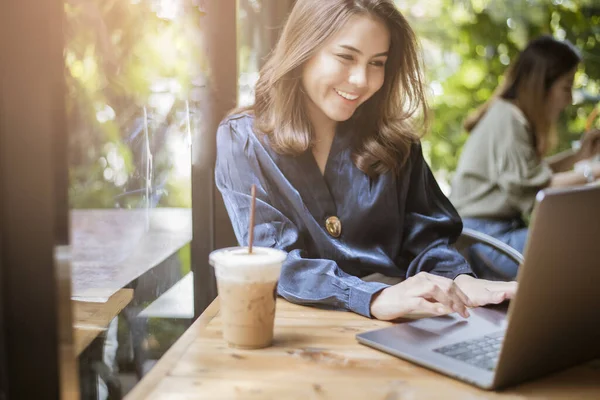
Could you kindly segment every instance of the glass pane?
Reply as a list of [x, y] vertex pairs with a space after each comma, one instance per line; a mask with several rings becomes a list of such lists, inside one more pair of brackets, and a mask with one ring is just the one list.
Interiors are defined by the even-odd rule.
[[[81, 1], [67, 0], [65, 4], [66, 24], [65, 65], [68, 91], [69, 157], [72, 259], [72, 292], [74, 303], [75, 344], [79, 354], [82, 398], [106, 398], [109, 392], [121, 388], [123, 395], [148, 371], [188, 326], [193, 316], [193, 281], [190, 273], [191, 207], [191, 133], [197, 127], [201, 106], [198, 93], [203, 82], [200, 25], [202, 12], [194, 0], [99, 0]], [[97, 371], [89, 367], [95, 360], [104, 363], [107, 372], [97, 384]]]
[[273, 29], [270, 25], [270, 21], [267, 19], [270, 15], [268, 7], [273, 8], [272, 1], [260, 0], [238, 0], [238, 67], [239, 72], [238, 83], [238, 104], [241, 106], [248, 106], [254, 104], [254, 88], [259, 76], [259, 71], [263, 64], [266, 57], [270, 51], [270, 44], [267, 35], [269, 29]]

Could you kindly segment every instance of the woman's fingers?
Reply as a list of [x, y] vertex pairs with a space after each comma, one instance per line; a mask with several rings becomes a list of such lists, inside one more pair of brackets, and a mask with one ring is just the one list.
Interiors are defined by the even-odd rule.
[[455, 291], [449, 290], [444, 290], [439, 286], [433, 282], [429, 281], [423, 285], [421, 290], [418, 296], [423, 298], [426, 300], [433, 300], [441, 304], [458, 313], [465, 318], [469, 317], [469, 314], [467, 310], [466, 305], [456, 293]]
[[468, 307], [472, 307], [474, 306], [472, 301], [471, 300], [464, 292], [459, 286], [454, 283], [452, 285], [452, 290], [456, 291], [456, 294], [460, 299], [463, 304]]
[[419, 315], [423, 316], [427, 315], [434, 316], [446, 315], [451, 313], [455, 310], [442, 304], [437, 302], [431, 302], [423, 298], [415, 297], [413, 303], [413, 307], [407, 315]]
[[473, 303], [466, 293], [461, 289], [459, 285], [458, 285], [453, 281], [449, 281], [451, 282], [450, 286], [448, 290], [455, 294], [465, 306], [470, 307], [474, 307]]
[[392, 287], [385, 289], [376, 299], [372, 308], [378, 314], [377, 319], [392, 319], [400, 317], [441, 315], [456, 312], [465, 318], [469, 316], [468, 307], [476, 307], [488, 304], [496, 304], [515, 297], [518, 286], [518, 282], [500, 282], [475, 279], [462, 279], [460, 282], [426, 273], [420, 273]]
[[498, 291], [492, 291], [488, 292], [487, 300], [485, 304], [497, 304], [501, 303], [507, 299], [507, 294], [506, 292]]
[[516, 281], [504, 282], [496, 282], [490, 281], [485, 286], [488, 291], [497, 292], [501, 292], [505, 293], [505, 299], [512, 299], [516, 295], [518, 284]]
[[447, 278], [442, 277], [431, 274], [423, 274], [421, 277], [427, 280], [431, 281], [436, 284], [444, 290], [450, 297], [454, 298], [458, 297], [458, 302], [465, 305], [467, 307], [474, 307], [473, 303], [466, 293], [452, 280]]

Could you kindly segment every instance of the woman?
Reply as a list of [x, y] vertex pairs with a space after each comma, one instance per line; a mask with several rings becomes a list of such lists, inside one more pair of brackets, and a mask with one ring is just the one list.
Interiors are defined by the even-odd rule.
[[[575, 162], [589, 158], [600, 149], [600, 132], [594, 131], [585, 135], [579, 152], [568, 152], [546, 159], [542, 158], [553, 149], [557, 141], [555, 126], [562, 111], [572, 103], [572, 89], [575, 72], [580, 60], [577, 50], [568, 42], [561, 42], [549, 36], [542, 36], [530, 42], [507, 72], [503, 84], [497, 91], [495, 96], [466, 120], [465, 127], [471, 133], [462, 153], [452, 186], [451, 200], [463, 219], [465, 226], [489, 234], [523, 252], [527, 236], [527, 229], [521, 215], [530, 213], [534, 203], [536, 194], [541, 188], [581, 185], [593, 181], [600, 176], [600, 164], [592, 164], [583, 172], [573, 172]], [[489, 248], [477, 245], [471, 250], [473, 268], [480, 277], [514, 279], [518, 266], [506, 257]]]
[[[229, 116], [220, 125], [217, 141], [216, 183], [222, 194], [239, 243], [246, 244], [251, 184], [257, 185], [255, 244], [289, 251], [278, 285], [278, 293], [291, 302], [347, 309], [368, 317], [388, 320], [415, 314], [437, 315], [456, 311], [468, 317], [467, 307], [500, 302], [515, 295], [516, 284], [475, 280], [468, 264], [451, 245], [462, 230], [460, 218], [439, 189], [422, 155], [417, 130], [410, 121], [418, 111], [427, 116], [415, 36], [409, 25], [390, 0], [297, 0], [276, 47], [262, 70], [257, 84], [255, 105], [248, 110]], [[386, 277], [387, 283], [373, 281], [373, 274]]]

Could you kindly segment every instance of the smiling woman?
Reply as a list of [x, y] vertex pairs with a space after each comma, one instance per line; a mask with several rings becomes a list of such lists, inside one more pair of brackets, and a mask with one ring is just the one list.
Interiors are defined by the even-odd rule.
[[[309, 100], [307, 103], [308, 113], [312, 121], [319, 121], [315, 125], [320, 127], [349, 119], [358, 107], [380, 89], [384, 81], [384, 68], [390, 41], [390, 33], [386, 26], [380, 21], [373, 18], [358, 16], [353, 16], [344, 27], [331, 38], [304, 66], [302, 76], [302, 84]], [[321, 136], [316, 131], [315, 136]]]
[[306, 111], [312, 123], [314, 141], [312, 151], [320, 170], [324, 173], [325, 166], [335, 131], [335, 124], [349, 119], [358, 107], [374, 95], [383, 86], [385, 73], [384, 69], [390, 45], [390, 33], [387, 27], [378, 19], [362, 16], [352, 16], [342, 29], [326, 42], [306, 64], [303, 69], [301, 81], [306, 94]]
[[[390, 0], [297, 0], [276, 47], [260, 73], [254, 106], [233, 113], [220, 124], [217, 140], [216, 184], [221, 192], [238, 240], [243, 245], [248, 242], [249, 196], [251, 185], [257, 185], [254, 242], [258, 246], [279, 248], [288, 252], [278, 287], [278, 293], [290, 301], [350, 310], [368, 317], [392, 319], [413, 314], [439, 314], [456, 311], [467, 317], [467, 307], [499, 302], [515, 294], [515, 283], [495, 283], [474, 279], [469, 265], [451, 245], [463, 229], [458, 214], [440, 190], [423, 158], [419, 141], [427, 115], [416, 40], [408, 23]], [[426, 118], [419, 127], [414, 120], [418, 110]], [[373, 274], [385, 275], [387, 283], [373, 281]]]
[[[323, 84], [329, 88], [327, 96], [336, 96], [331, 90], [337, 89], [350, 95], [362, 95], [356, 103], [347, 104], [346, 111], [323, 108], [327, 118], [337, 122], [348, 120], [357, 111], [353, 122], [360, 126], [361, 137], [353, 156], [358, 167], [370, 176], [393, 170], [398, 171], [407, 159], [411, 142], [418, 138], [425, 129], [417, 129], [410, 119], [419, 112], [427, 122], [427, 109], [423, 90], [421, 61], [418, 56], [418, 45], [413, 32], [403, 15], [397, 10], [392, 1], [354, 1], [348, 2], [311, 0], [297, 2], [289, 17], [275, 50], [262, 69], [256, 87], [255, 111], [257, 128], [269, 136], [271, 146], [282, 154], [300, 154], [314, 145], [318, 139], [316, 130], [321, 125], [307, 122], [314, 116], [314, 105], [323, 106], [326, 95]], [[305, 92], [309, 95], [310, 102], [305, 102]]]

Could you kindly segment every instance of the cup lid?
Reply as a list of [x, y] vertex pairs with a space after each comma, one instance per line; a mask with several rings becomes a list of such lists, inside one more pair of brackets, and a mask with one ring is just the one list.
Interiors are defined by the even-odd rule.
[[239, 266], [240, 268], [247, 267], [270, 265], [271, 264], [281, 263], [287, 258], [287, 253], [281, 250], [270, 248], [253, 246], [253, 250], [252, 254], [248, 254], [248, 247], [233, 247], [216, 250], [210, 253], [209, 258], [209, 263], [214, 267], [218, 265], [229, 266], [234, 267]]

